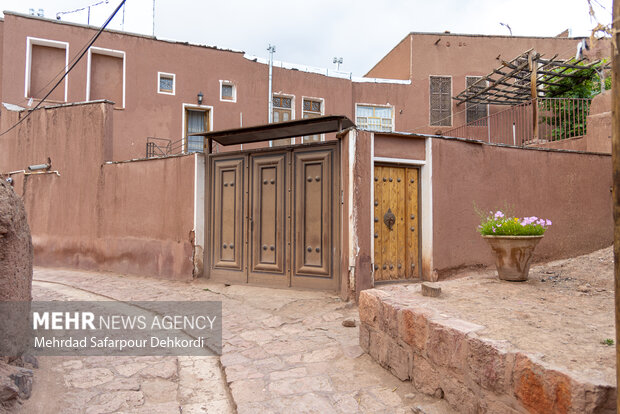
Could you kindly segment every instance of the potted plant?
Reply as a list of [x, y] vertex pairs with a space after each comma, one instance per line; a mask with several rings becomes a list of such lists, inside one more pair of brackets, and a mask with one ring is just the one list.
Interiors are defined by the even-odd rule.
[[527, 281], [533, 250], [543, 237], [546, 230], [553, 223], [549, 220], [536, 217], [527, 217], [521, 218], [509, 216], [498, 210], [497, 212], [490, 211], [488, 216], [481, 215], [481, 223], [478, 227], [479, 232], [491, 247], [496, 257], [496, 263], [499, 279], [510, 281]]

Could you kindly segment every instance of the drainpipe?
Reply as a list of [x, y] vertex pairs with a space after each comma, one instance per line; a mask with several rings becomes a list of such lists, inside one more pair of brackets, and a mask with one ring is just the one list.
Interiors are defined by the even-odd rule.
[[275, 53], [276, 49], [275, 45], [269, 44], [268, 50], [269, 52], [269, 82], [268, 91], [269, 95], [268, 100], [268, 108], [269, 112], [268, 117], [268, 122], [271, 123], [273, 122], [273, 112], [272, 89], [272, 82], [273, 74], [272, 76], [273, 64], [273, 53]]

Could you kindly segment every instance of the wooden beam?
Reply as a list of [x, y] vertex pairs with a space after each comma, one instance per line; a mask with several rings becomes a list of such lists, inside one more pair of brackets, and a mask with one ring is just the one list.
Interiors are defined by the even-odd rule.
[[[612, 62], [612, 175], [613, 179], [612, 190], [614, 221], [614, 281], [615, 303], [615, 327], [616, 349], [616, 378], [617, 384], [620, 384], [620, 336], [620, 96], [620, 54], [618, 49], [620, 46], [620, 0], [613, 0], [612, 28], [612, 50], [611, 52]], [[620, 393], [617, 392], [616, 411], [620, 413]]]

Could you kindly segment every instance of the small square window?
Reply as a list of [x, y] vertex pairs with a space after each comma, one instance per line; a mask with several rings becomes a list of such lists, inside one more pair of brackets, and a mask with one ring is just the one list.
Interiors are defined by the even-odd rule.
[[220, 81], [221, 83], [221, 88], [220, 99], [221, 101], [225, 101], [236, 102], [236, 88], [234, 84], [226, 81]]
[[175, 75], [173, 74], [158, 72], [158, 93], [174, 95], [175, 93]]

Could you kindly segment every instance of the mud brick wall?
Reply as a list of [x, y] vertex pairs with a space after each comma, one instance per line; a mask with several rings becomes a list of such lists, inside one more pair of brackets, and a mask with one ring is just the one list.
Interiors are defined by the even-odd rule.
[[[193, 278], [194, 220], [194, 170], [195, 160], [193, 155], [161, 159], [107, 164], [111, 156], [114, 111], [111, 102], [98, 102], [75, 104], [37, 110], [16, 128], [0, 138], [0, 173], [27, 169], [29, 165], [46, 163], [51, 158], [51, 170], [57, 170], [59, 174], [14, 174], [15, 191], [23, 200], [28, 216], [34, 249], [35, 265], [68, 267], [81, 269], [111, 271], [174, 279], [189, 279]], [[1, 106], [0, 125], [4, 131], [24, 116], [25, 112], [10, 111]]]
[[460, 413], [615, 413], [616, 387], [608, 384], [596, 384], [585, 381], [572, 374], [538, 361], [535, 357], [514, 349], [509, 343], [480, 337], [475, 333], [485, 327], [468, 322], [440, 315], [427, 308], [416, 306], [415, 298], [397, 301], [383, 291], [372, 289], [361, 292], [359, 303], [360, 321], [360, 345], [375, 360], [403, 381], [411, 381], [420, 392], [442, 397]]

